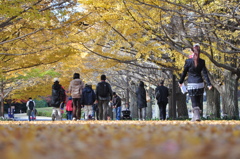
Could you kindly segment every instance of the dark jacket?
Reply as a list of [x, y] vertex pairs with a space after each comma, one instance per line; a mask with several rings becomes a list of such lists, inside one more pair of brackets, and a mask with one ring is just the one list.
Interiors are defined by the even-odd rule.
[[120, 107], [121, 105], [121, 98], [117, 95], [113, 97], [113, 106]]
[[146, 95], [146, 91], [144, 87], [145, 86], [140, 85], [137, 90], [136, 92], [137, 98], [137, 107], [139, 108], [143, 108], [147, 107]]
[[[110, 84], [104, 81], [100, 81], [102, 82], [99, 82], [96, 88], [96, 92], [97, 100], [112, 100], [112, 95], [113, 97], [112, 92], [113, 94]], [[101, 85], [104, 84], [106, 85], [107, 96], [106, 97], [102, 97], [101, 94], [104, 90], [103, 89], [100, 85]]]
[[82, 95], [82, 105], [93, 105], [96, 99], [96, 94], [95, 93], [90, 86], [86, 86], [83, 90]]
[[60, 103], [62, 102], [61, 91], [62, 87], [57, 80], [52, 86], [52, 95], [51, 106], [56, 107], [60, 107]]
[[202, 74], [200, 73], [203, 73], [204, 78], [206, 81], [208, 86], [212, 85], [211, 84], [210, 81], [208, 77], [207, 70], [205, 65], [205, 61], [203, 59], [199, 58], [199, 62], [197, 67], [194, 66], [194, 61], [191, 57], [191, 59], [187, 59], [185, 62], [184, 69], [180, 79], [179, 82], [181, 84], [183, 83], [185, 78], [188, 72], [188, 83], [202, 83], [203, 81]]
[[161, 102], [168, 103], [168, 99], [169, 93], [168, 88], [162, 85], [163, 86], [158, 86], [155, 90], [155, 94], [156, 94], [158, 90], [160, 94], [160, 95], [158, 99], [157, 100], [159, 104]]

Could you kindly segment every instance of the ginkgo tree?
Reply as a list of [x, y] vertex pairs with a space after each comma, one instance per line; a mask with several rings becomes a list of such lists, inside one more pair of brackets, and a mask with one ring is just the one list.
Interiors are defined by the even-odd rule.
[[[192, 43], [198, 43], [201, 45], [203, 56], [200, 56], [207, 61], [208, 67], [211, 73], [212, 83], [222, 96], [223, 113], [229, 117], [234, 119], [239, 118], [238, 100], [237, 96], [238, 88], [238, 83], [240, 75], [239, 64], [239, 52], [240, 52], [238, 39], [239, 35], [239, 4], [237, 1], [225, 1], [221, 0], [215, 1], [206, 1], [208, 0], [200, 1], [160, 1], [161, 5], [147, 1], [142, 1], [138, 0], [137, 2], [142, 5], [152, 7], [161, 11], [162, 15], [161, 17], [163, 21], [161, 21], [160, 26], [162, 35], [155, 34], [172, 48], [178, 50], [187, 48]], [[170, 15], [168, 20], [166, 20], [166, 13]], [[168, 8], [162, 5], [163, 3], [170, 7]]]
[[[202, 56], [207, 62], [211, 75], [217, 74], [224, 77], [221, 86], [214, 84], [224, 98], [223, 103], [225, 113], [232, 117], [238, 117], [237, 92], [237, 85], [239, 78], [239, 47], [237, 39], [239, 30], [238, 23], [239, 18], [238, 3], [235, 1], [226, 1], [220, 0], [216, 1], [200, 0], [202, 1], [184, 0], [175, 1], [169, 0], [110, 0], [106, 1], [102, 0], [97, 1], [93, 0], [78, 0], [81, 7], [76, 10], [70, 8], [74, 7], [78, 7], [77, 0], [57, 0], [53, 1], [39, 0], [18, 0], [14, 2], [8, 1], [0, 1], [1, 11], [0, 27], [1, 31], [0, 46], [1, 70], [0, 75], [2, 83], [2, 94], [4, 89], [3, 82], [9, 77], [21, 70], [44, 65], [41, 71], [47, 71], [52, 67], [61, 72], [61, 67], [63, 67], [62, 74], [65, 88], [72, 74], [77, 71], [83, 71], [84, 76], [86, 73], [86, 80], [99, 76], [98, 72], [103, 72], [105, 68], [111, 67], [118, 63], [122, 63], [132, 65], [141, 64], [142, 60], [156, 64], [161, 69], [166, 69], [178, 76], [184, 63], [184, 59], [188, 58], [189, 53], [186, 48], [191, 47], [193, 43], [200, 43], [204, 56]], [[90, 53], [106, 58], [96, 58], [91, 61], [85, 62], [81, 62], [86, 53]], [[97, 73], [91, 65], [99, 66]], [[52, 77], [47, 77], [49, 85], [52, 81]], [[44, 80], [40, 80], [39, 85], [43, 84]], [[108, 62], [106, 59], [111, 60], [115, 62]], [[90, 67], [87, 70], [85, 66]]]
[[193, 43], [200, 43], [203, 55], [201, 57], [205, 59], [211, 75], [218, 74], [219, 77], [223, 77], [219, 86], [212, 78], [212, 83], [222, 96], [223, 106], [223, 111], [231, 118], [239, 118], [237, 98], [238, 83], [240, 74], [239, 65], [239, 44], [238, 40], [239, 34], [239, 5], [237, 1], [227, 1], [221, 0], [213, 1], [203, 0], [199, 1], [187, 0], [143, 0], [122, 0], [96, 1], [90, 0], [84, 1], [78, 0], [85, 8], [85, 13], [91, 13], [85, 21], [94, 27], [87, 31], [92, 50], [97, 52], [101, 55], [105, 55], [111, 57], [117, 57], [120, 50], [124, 50], [126, 54], [136, 57], [138, 59], [143, 59], [148, 60], [162, 67], [172, 69], [177, 76], [179, 74], [184, 63], [184, 59], [188, 58], [189, 52], [187, 48], [192, 47]]
[[[40, 68], [42, 72], [49, 72], [56, 63], [76, 53], [76, 51], [70, 46], [71, 40], [70, 38], [73, 31], [75, 34], [81, 27], [81, 22], [79, 25], [79, 20], [83, 18], [78, 12], [73, 12], [74, 8], [77, 4], [75, 0], [57, 0], [53, 1], [41, 0], [26, 0], [6, 1], [5, 0], [0, 2], [0, 36], [0, 75], [1, 95], [2, 99], [1, 101], [2, 105], [1, 114], [3, 111], [3, 99], [8, 94], [12, 87], [19, 83], [25, 83], [29, 85], [34, 85], [38, 82], [34, 82], [36, 77], [31, 77], [27, 75], [31, 72], [31, 68], [38, 67], [44, 64], [45, 68]], [[73, 16], [71, 15], [76, 13], [77, 15]], [[39, 76], [38, 78], [43, 78]]]

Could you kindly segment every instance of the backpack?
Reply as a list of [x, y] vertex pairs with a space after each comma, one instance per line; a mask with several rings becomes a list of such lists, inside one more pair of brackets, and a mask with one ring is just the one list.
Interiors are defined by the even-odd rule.
[[104, 82], [100, 82], [102, 83], [98, 83], [98, 96], [103, 97], [104, 97], [104, 98], [108, 96], [109, 92], [109, 88], [108, 83]]
[[33, 101], [29, 101], [29, 104], [28, 105], [30, 110], [33, 110], [34, 106], [34, 102]]

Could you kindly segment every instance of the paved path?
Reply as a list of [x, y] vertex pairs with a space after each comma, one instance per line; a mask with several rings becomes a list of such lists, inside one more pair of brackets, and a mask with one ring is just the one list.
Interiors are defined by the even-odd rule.
[[[21, 113], [19, 114], [14, 114], [14, 120], [17, 121], [28, 121], [28, 117], [26, 113]], [[36, 119], [36, 121], [51, 121], [52, 120], [51, 117], [37, 116]], [[8, 117], [7, 113], [6, 115], [5, 113], [5, 117]]]

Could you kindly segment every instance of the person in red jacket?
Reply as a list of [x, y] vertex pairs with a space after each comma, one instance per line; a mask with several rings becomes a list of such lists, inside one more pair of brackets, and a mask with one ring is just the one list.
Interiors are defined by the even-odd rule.
[[72, 120], [73, 104], [72, 101], [72, 97], [69, 97], [66, 105], [67, 119], [68, 120]]

